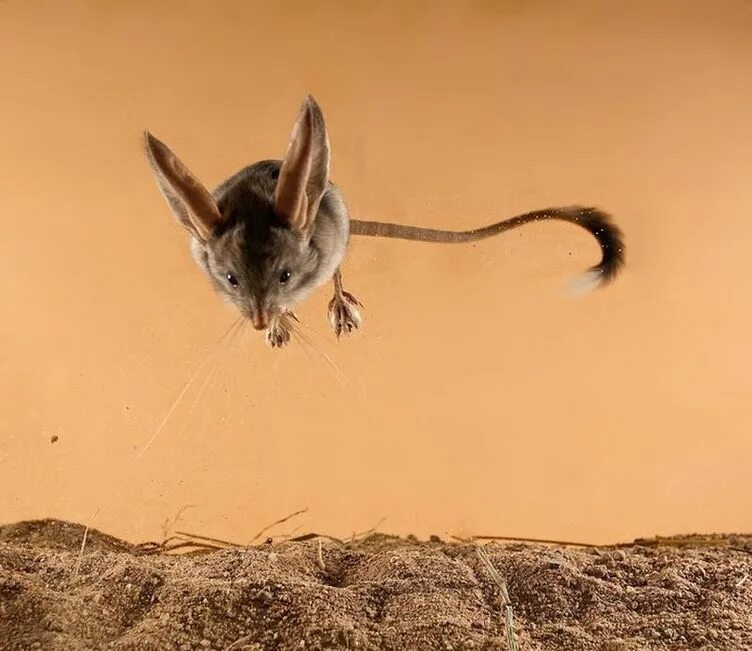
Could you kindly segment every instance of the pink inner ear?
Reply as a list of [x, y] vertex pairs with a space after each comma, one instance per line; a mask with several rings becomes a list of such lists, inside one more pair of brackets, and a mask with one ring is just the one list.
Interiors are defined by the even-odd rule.
[[311, 170], [311, 139], [310, 118], [307, 111], [307, 107], [304, 107], [294, 127], [285, 157], [282, 164], [275, 192], [275, 210], [280, 218], [285, 219], [291, 227], [301, 231], [305, 224], [307, 203], [307, 196], [306, 189]]
[[163, 143], [150, 134], [147, 134], [147, 144], [153, 160], [165, 182], [186, 207], [189, 219], [199, 237], [204, 240], [209, 238], [213, 229], [222, 219], [221, 214], [212, 196], [208, 191], [169, 148]]
[[313, 99], [308, 97], [304, 103], [292, 132], [287, 151], [280, 172], [275, 194], [275, 211], [280, 218], [286, 220], [290, 227], [300, 232], [307, 232], [312, 227], [321, 197], [326, 188], [328, 177], [329, 156], [325, 124], [319, 108]]

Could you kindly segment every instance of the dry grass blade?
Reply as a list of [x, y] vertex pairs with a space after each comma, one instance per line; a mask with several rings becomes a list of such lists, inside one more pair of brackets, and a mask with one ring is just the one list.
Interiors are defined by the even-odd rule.
[[183, 541], [168, 544], [150, 543], [142, 544], [137, 547], [135, 551], [135, 555], [144, 556], [163, 554], [169, 554], [176, 551], [183, 553], [208, 553], [228, 548], [222, 546], [196, 541]]
[[[638, 546], [653, 547], [665, 546], [670, 547], [727, 547], [731, 548], [733, 536], [724, 534], [694, 534], [690, 535], [666, 536], [658, 536], [650, 538], [638, 538], [629, 542], [603, 544], [523, 537], [518, 537], [495, 535], [474, 535], [467, 537], [451, 536], [454, 540], [464, 543], [472, 543], [476, 541], [490, 541], [513, 542], [573, 547], [606, 549], [631, 548]], [[752, 537], [752, 534], [735, 534], [739, 537], [744, 538]], [[746, 551], [750, 550], [740, 549], [738, 551]]]
[[194, 534], [180, 531], [175, 531], [176, 535], [181, 536], [185, 540], [199, 541], [211, 543], [219, 546], [233, 548], [240, 548], [244, 545], [198, 534]]
[[344, 542], [347, 544], [351, 544], [360, 540], [367, 538], [371, 535], [375, 533], [380, 526], [385, 522], [386, 518], [381, 518], [375, 525], [369, 529], [365, 531], [358, 533], [353, 533], [351, 537]]
[[749, 537], [750, 534], [692, 534], [688, 535], [662, 536], [656, 536], [652, 538], [638, 538], [631, 542], [603, 546], [614, 548], [626, 548], [639, 546], [652, 547], [730, 547], [732, 544], [732, 538], [739, 536], [743, 538]]
[[504, 608], [504, 615], [507, 644], [510, 651], [518, 651], [518, 648], [515, 635], [512, 605], [509, 596], [506, 582], [495, 568], [486, 551], [482, 546], [476, 546], [477, 553], [486, 570], [498, 587], [501, 595]]
[[164, 522], [162, 528], [163, 539], [163, 543], [166, 544], [170, 533], [177, 524], [180, 519], [185, 511], [191, 508], [195, 508], [197, 505], [192, 504], [188, 504], [181, 507], [176, 514], [172, 519], [168, 518]]
[[[591, 548], [599, 547], [599, 545], [592, 543], [575, 542], [550, 539], [544, 539], [521, 537], [517, 537], [493, 535], [474, 535], [470, 537], [469, 541], [484, 540], [529, 543], [551, 545], [576, 547]], [[469, 539], [456, 538], [466, 543]]]
[[147, 555], [160, 553], [163, 549], [168, 543], [165, 541], [161, 543], [150, 541], [147, 542], [139, 543], [135, 545], [134, 550], [134, 555]]
[[297, 525], [295, 528], [288, 532], [268, 536], [270, 537], [268, 538], [275, 542], [287, 542], [291, 540], [301, 529], [301, 525]]
[[246, 635], [236, 640], [226, 647], [225, 647], [224, 651], [230, 651], [233, 649], [238, 649], [242, 647], [238, 646], [250, 641], [253, 636], [251, 635]]
[[318, 541], [318, 545], [317, 562], [319, 567], [322, 571], [326, 571], [326, 567], [323, 556], [322, 542], [320, 538]]
[[266, 526], [259, 531], [249, 544], [252, 544], [260, 538], [263, 534], [279, 524], [282, 524], [297, 516], [305, 513], [309, 510], [307, 506], [306, 508], [299, 510], [288, 515]]
[[84, 551], [88, 537], [89, 529], [86, 525], [82, 539], [81, 544], [74, 568], [72, 576], [74, 580], [78, 577], [80, 567], [82, 560]]
[[222, 550], [240, 546], [229, 542], [203, 536], [179, 532], [175, 535], [167, 538], [160, 542], [156, 542], [152, 541], [140, 543], [134, 547], [134, 553], [141, 556], [171, 553], [177, 550], [186, 550], [194, 552], [206, 552]]
[[325, 534], [321, 534], [314, 532], [311, 532], [288, 539], [292, 542], [303, 542], [320, 538], [326, 539], [333, 542], [343, 545], [347, 542], [337, 537]]

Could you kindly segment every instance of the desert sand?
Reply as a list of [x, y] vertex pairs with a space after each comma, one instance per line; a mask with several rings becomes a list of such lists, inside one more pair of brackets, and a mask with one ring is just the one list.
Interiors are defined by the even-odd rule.
[[[382, 520], [391, 532], [407, 535], [494, 533], [606, 543], [673, 532], [749, 530], [752, 492], [749, 381], [752, 294], [746, 285], [752, 226], [752, 88], [751, 2], [482, 0], [442, 3], [207, 3], [128, 2], [4, 0], [0, 8], [0, 185], [0, 295], [0, 522], [52, 517], [91, 525], [130, 541], [154, 538], [162, 522], [187, 504], [183, 526], [221, 538], [246, 541], [262, 523], [309, 506], [303, 528], [347, 535]], [[589, 203], [609, 212], [626, 234], [627, 268], [613, 286], [577, 301], [563, 291], [600, 253], [592, 238], [565, 224], [538, 225], [469, 247], [355, 239], [344, 266], [345, 287], [365, 303], [362, 331], [337, 343], [326, 322], [327, 287], [298, 310], [308, 340], [281, 351], [267, 350], [262, 337], [248, 328], [228, 347], [213, 348], [237, 314], [218, 300], [190, 257], [184, 232], [174, 223], [150, 174], [140, 140], [144, 128], [165, 140], [212, 187], [250, 161], [281, 156], [304, 93], [314, 94], [329, 120], [333, 175], [356, 217], [454, 229], [470, 228], [533, 209], [572, 203]], [[154, 441], [163, 419], [201, 362], [207, 362]]]
[[[254, 547], [166, 554], [153, 545], [133, 545], [91, 529], [86, 549], [78, 562], [83, 526], [47, 519], [0, 526], [0, 649], [106, 650], [229, 649], [241, 650], [360, 649], [364, 650], [509, 649], [503, 596], [474, 544], [399, 538], [374, 534], [346, 543], [315, 535], [299, 541], [267, 542]], [[636, 541], [633, 545], [585, 548], [493, 542], [482, 546], [492, 566], [506, 582], [513, 613], [514, 641], [520, 651], [742, 650], [752, 648], [752, 536], [718, 536]]]

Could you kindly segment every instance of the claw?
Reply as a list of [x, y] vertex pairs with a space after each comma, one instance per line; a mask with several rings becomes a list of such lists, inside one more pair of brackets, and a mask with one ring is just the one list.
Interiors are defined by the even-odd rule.
[[328, 313], [330, 324], [338, 340], [343, 333], [350, 333], [359, 327], [362, 321], [362, 317], [358, 308], [364, 307], [353, 295], [343, 290], [340, 294], [336, 294], [330, 302], [328, 306]]
[[[266, 332], [266, 342], [273, 348], [280, 348], [290, 342], [291, 335], [289, 329], [284, 324], [281, 318], [276, 318], [270, 325]], [[296, 321], [297, 319], [293, 313], [287, 313], [287, 316], [292, 316]]]

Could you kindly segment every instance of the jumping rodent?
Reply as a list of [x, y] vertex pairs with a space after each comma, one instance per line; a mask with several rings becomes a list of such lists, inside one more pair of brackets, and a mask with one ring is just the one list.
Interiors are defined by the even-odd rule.
[[337, 337], [360, 326], [359, 301], [342, 288], [340, 267], [351, 235], [374, 236], [443, 243], [462, 243], [487, 238], [534, 221], [554, 219], [566, 221], [587, 229], [599, 242], [603, 259], [583, 276], [590, 289], [611, 282], [624, 264], [624, 248], [621, 232], [605, 213], [593, 208], [575, 206], [544, 209], [527, 213], [471, 231], [450, 231], [351, 219], [339, 189], [329, 180], [330, 146], [323, 114], [315, 100], [307, 95], [294, 126], [284, 159], [259, 161], [239, 171], [210, 193], [166, 145], [146, 131], [145, 140], [147, 155], [161, 191], [175, 217], [190, 234], [193, 257], [209, 277], [215, 289], [239, 308], [258, 330], [267, 330], [267, 342], [278, 347], [290, 340], [283, 316], [330, 279], [334, 281], [334, 296], [329, 304], [329, 320]]

